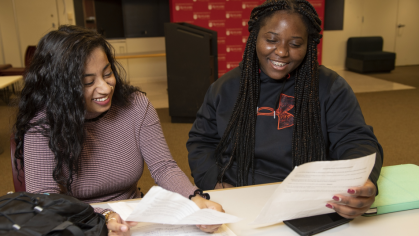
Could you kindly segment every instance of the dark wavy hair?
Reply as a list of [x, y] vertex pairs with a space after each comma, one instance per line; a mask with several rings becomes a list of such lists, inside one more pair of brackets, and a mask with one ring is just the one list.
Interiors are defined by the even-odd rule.
[[[319, 86], [317, 52], [317, 45], [320, 41], [321, 35], [321, 22], [313, 6], [305, 0], [269, 0], [252, 10], [249, 22], [249, 35], [243, 58], [243, 68], [241, 73], [240, 90], [228, 125], [215, 151], [215, 156], [219, 170], [218, 181], [222, 183], [226, 171], [231, 167], [233, 162], [237, 161], [237, 186], [248, 185], [249, 169], [252, 174], [252, 180], [254, 184], [254, 166], [255, 132], [257, 113], [256, 113], [260, 90], [259, 63], [256, 51], [256, 43], [260, 28], [264, 26], [274, 13], [281, 10], [300, 15], [307, 29], [308, 35], [307, 53], [301, 65], [296, 69], [295, 96], [295, 113], [292, 143], [292, 151], [293, 165], [296, 166], [311, 161], [326, 160], [325, 142], [321, 130], [319, 91]], [[227, 163], [223, 165], [223, 154], [227, 149], [231, 151], [231, 155]]]
[[[25, 132], [38, 132], [49, 139], [49, 146], [55, 157], [55, 167], [53, 171], [53, 179], [66, 190], [70, 192], [74, 174], [78, 173], [80, 162], [80, 155], [83, 149], [85, 116], [86, 114], [84, 92], [84, 86], [82, 82], [87, 58], [95, 48], [100, 47], [104, 50], [116, 80], [116, 84], [112, 100], [112, 106], [124, 106], [128, 104], [131, 94], [139, 89], [129, 85], [124, 81], [125, 72], [118, 62], [114, 59], [114, 49], [101, 35], [94, 31], [75, 26], [65, 25], [54, 31], [50, 32], [43, 37], [38, 44], [31, 63], [25, 77], [25, 85], [21, 94], [16, 122], [14, 127], [16, 147], [15, 156], [15, 165], [19, 160], [23, 170], [24, 166], [24, 159], [23, 152]], [[33, 118], [40, 112], [45, 112], [45, 118], [33, 121]]]

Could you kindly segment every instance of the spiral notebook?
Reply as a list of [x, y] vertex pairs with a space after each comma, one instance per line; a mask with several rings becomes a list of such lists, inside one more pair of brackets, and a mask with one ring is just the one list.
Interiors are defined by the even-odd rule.
[[404, 165], [387, 166], [382, 168], [378, 184], [379, 193], [369, 211], [368, 210], [363, 216], [372, 216], [394, 212], [419, 208], [419, 166], [412, 164], [402, 164]]

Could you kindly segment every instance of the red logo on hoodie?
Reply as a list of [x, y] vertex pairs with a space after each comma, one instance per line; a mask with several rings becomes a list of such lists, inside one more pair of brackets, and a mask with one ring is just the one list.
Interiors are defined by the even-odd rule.
[[[280, 99], [279, 105], [274, 114], [274, 109], [269, 107], [259, 107], [257, 115], [260, 116], [275, 116], [275, 119], [278, 119], [278, 125], [277, 129], [279, 130], [293, 126], [294, 120], [294, 115], [288, 112], [294, 107], [294, 97], [283, 94], [281, 94]], [[261, 112], [261, 111], [265, 111], [266, 112]]]

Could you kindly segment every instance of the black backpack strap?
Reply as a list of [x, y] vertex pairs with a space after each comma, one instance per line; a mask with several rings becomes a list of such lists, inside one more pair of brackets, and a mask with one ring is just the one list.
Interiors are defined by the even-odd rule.
[[70, 226], [66, 228], [69, 232], [70, 232], [75, 236], [85, 236], [84, 232], [78, 227], [75, 225], [70, 225]]
[[47, 235], [54, 232], [67, 230], [67, 231], [71, 232], [74, 236], [84, 236], [84, 232], [78, 227], [71, 222], [69, 221], [65, 221], [50, 231]]

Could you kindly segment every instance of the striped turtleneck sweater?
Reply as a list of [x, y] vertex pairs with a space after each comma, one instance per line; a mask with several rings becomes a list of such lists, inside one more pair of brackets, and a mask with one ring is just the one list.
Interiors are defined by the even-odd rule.
[[[156, 111], [144, 94], [135, 92], [132, 96], [132, 101], [126, 108], [112, 105], [106, 114], [99, 118], [86, 122], [84, 128], [86, 134], [81, 155], [81, 162], [78, 174], [73, 177], [72, 190], [71, 196], [89, 203], [122, 200], [140, 197], [137, 192], [137, 183], [143, 173], [144, 161], [146, 162], [153, 178], [158, 185], [168, 190], [179, 193], [186, 197], [193, 193], [196, 187], [192, 185], [187, 177], [177, 165], [173, 159], [166, 143]], [[39, 133], [31, 133], [30, 129], [25, 135], [24, 142], [25, 177], [27, 191], [37, 193], [61, 193], [60, 187], [53, 179], [53, 172], [55, 165], [54, 156], [48, 145], [48, 139]], [[45, 112], [41, 112], [32, 120], [34, 121], [45, 117]]]

